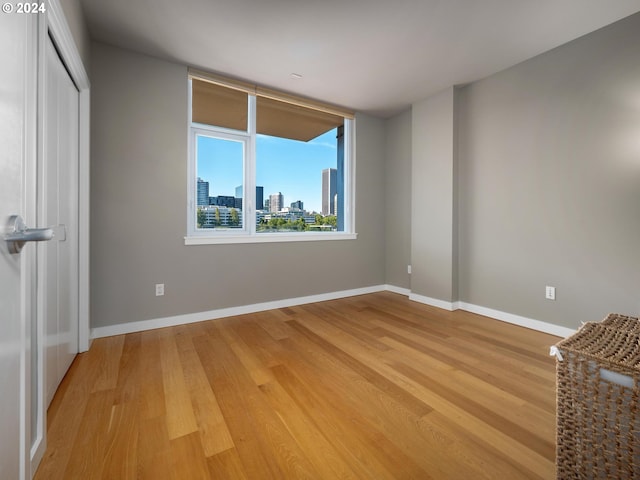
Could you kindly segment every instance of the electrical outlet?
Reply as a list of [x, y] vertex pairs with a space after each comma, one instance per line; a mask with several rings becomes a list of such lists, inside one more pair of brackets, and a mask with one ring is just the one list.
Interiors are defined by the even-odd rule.
[[412, 270], [411, 265], [408, 265], [407, 268], [407, 273], [410, 274], [412, 273]]
[[165, 285], [163, 284], [156, 284], [155, 287], [155, 295], [158, 296], [163, 296], [164, 294], [164, 289]]
[[545, 293], [545, 298], [549, 300], [555, 300], [556, 298], [556, 296], [555, 287], [551, 286], [546, 286]]

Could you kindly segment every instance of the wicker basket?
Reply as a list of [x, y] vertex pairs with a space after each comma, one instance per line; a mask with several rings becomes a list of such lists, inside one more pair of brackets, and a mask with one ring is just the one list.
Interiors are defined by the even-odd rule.
[[556, 460], [558, 480], [573, 479], [640, 479], [640, 417], [638, 413], [640, 376], [640, 323], [638, 318], [612, 314], [600, 323], [585, 323], [575, 334], [556, 344], [557, 358], [557, 445]]

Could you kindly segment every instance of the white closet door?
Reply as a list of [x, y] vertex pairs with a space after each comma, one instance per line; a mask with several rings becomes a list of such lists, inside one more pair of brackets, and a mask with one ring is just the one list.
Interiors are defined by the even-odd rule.
[[46, 141], [42, 172], [44, 191], [44, 224], [56, 226], [54, 241], [48, 242], [44, 250], [45, 277], [44, 281], [46, 345], [45, 372], [47, 405], [51, 402], [56, 390], [78, 351], [78, 197], [79, 93], [67, 72], [50, 38], [47, 41], [47, 68], [45, 92], [45, 135]]

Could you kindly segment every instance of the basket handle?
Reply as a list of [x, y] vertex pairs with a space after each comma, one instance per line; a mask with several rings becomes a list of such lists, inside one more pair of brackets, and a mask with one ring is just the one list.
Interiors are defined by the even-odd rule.
[[600, 368], [600, 378], [615, 384], [632, 389], [635, 388], [635, 381], [633, 377], [602, 368]]

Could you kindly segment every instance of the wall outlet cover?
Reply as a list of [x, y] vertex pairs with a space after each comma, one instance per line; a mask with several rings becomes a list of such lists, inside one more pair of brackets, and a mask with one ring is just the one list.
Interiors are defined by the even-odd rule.
[[555, 300], [556, 298], [556, 296], [555, 287], [551, 286], [546, 286], [545, 291], [545, 298], [549, 300]]

